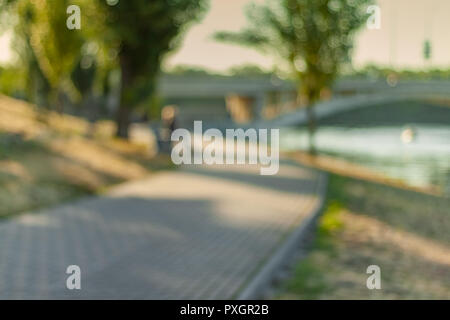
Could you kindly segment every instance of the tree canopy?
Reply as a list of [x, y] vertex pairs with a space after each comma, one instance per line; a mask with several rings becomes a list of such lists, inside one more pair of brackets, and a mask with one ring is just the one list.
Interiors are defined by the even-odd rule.
[[300, 91], [305, 94], [313, 103], [319, 96], [320, 90], [330, 84], [336, 76], [343, 62], [348, 61], [353, 44], [353, 37], [355, 32], [367, 19], [366, 7], [372, 0], [269, 0], [263, 5], [254, 4], [247, 8], [248, 27], [238, 33], [220, 32], [214, 36], [220, 41], [230, 42], [252, 47], [267, 53], [275, 55], [287, 62], [290, 67], [291, 73], [300, 83]]
[[251, 47], [280, 58], [289, 67], [290, 73], [298, 82], [298, 89], [299, 97], [303, 98], [309, 106], [308, 111], [311, 136], [314, 130], [314, 116], [310, 107], [320, 98], [322, 90], [330, 86], [338, 74], [343, 63], [349, 61], [355, 32], [361, 27], [368, 18], [367, 7], [372, 0], [266, 0], [265, 4], [259, 5], [253, 4], [247, 8], [248, 26], [239, 32], [220, 32], [215, 34], [216, 40], [234, 43]]
[[[129, 120], [132, 109], [148, 99], [154, 92], [161, 62], [166, 54], [178, 47], [184, 32], [189, 25], [200, 18], [207, 6], [208, 0], [59, 0], [0, 0], [0, 10], [7, 10], [17, 18], [15, 36], [20, 39], [20, 44], [16, 48], [22, 58], [27, 61], [26, 66], [30, 71], [33, 64], [51, 88], [53, 98], [61, 92], [72, 95], [79, 95], [89, 91], [89, 87], [99, 83], [104, 83], [110, 69], [118, 68], [121, 73], [121, 101], [117, 116], [118, 128], [118, 136], [127, 137]], [[72, 30], [67, 27], [67, 9], [71, 5], [79, 6], [82, 19], [81, 28]]]
[[117, 60], [121, 70], [122, 94], [121, 103], [117, 117], [118, 129], [118, 135], [127, 138], [130, 110], [152, 95], [155, 89], [156, 79], [160, 69], [160, 65], [165, 54], [175, 49], [180, 43], [181, 37], [190, 23], [197, 20], [206, 9], [206, 1], [192, 0], [171, 0], [163, 1], [135, 0], [120, 1], [112, 6], [108, 1], [100, 0], [95, 0], [95, 12], [101, 17], [100, 31], [105, 41], [115, 48], [117, 55]]

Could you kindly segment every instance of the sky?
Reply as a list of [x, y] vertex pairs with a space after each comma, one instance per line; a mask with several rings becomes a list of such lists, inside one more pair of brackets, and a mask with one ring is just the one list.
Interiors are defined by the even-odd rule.
[[9, 44], [11, 36], [10, 32], [6, 32], [0, 35], [0, 63], [4, 63], [9, 61], [11, 57], [11, 53], [9, 49]]
[[[433, 52], [431, 62], [432, 66], [441, 67], [450, 67], [450, 0], [378, 0], [377, 3], [381, 9], [381, 26], [379, 30], [362, 29], [357, 36], [353, 59], [355, 66], [360, 67], [372, 63], [388, 66], [392, 65], [399, 68], [410, 68], [419, 69], [424, 67], [423, 50], [423, 42], [427, 36], [432, 40]], [[265, 2], [262, 0], [211, 0], [210, 10], [201, 23], [192, 27], [187, 33], [182, 47], [167, 59], [166, 64], [169, 68], [177, 64], [199, 66], [215, 71], [224, 71], [232, 66], [247, 64], [256, 64], [266, 69], [270, 69], [276, 62], [268, 56], [264, 56], [253, 50], [233, 45], [216, 43], [211, 37], [214, 32], [222, 30], [237, 31], [246, 25], [246, 20], [243, 10], [250, 2]]]
[[[378, 0], [377, 4], [381, 7], [381, 28], [377, 30], [362, 29], [357, 36], [353, 60], [356, 68], [370, 63], [401, 68], [410, 68], [419, 69], [424, 67], [423, 49], [424, 38], [429, 37], [432, 42], [432, 56], [431, 65], [438, 67], [450, 67], [450, 0]], [[214, 32], [223, 30], [238, 31], [246, 25], [246, 19], [243, 10], [251, 2], [264, 2], [264, 0], [210, 0], [210, 9], [202, 21], [189, 29], [185, 36], [182, 47], [165, 59], [165, 66], [169, 68], [178, 65], [188, 65], [206, 68], [212, 71], [222, 72], [233, 66], [248, 64], [255, 64], [269, 70], [278, 62], [253, 50], [229, 44], [221, 44], [212, 39]], [[8, 46], [11, 35], [7, 33], [0, 36], [0, 63], [10, 60], [11, 55]]]

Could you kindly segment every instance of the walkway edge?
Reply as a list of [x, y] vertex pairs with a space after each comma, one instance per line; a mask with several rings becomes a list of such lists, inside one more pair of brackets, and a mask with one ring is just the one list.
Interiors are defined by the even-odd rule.
[[237, 300], [253, 300], [261, 298], [261, 295], [265, 288], [269, 287], [276, 273], [289, 259], [298, 249], [299, 245], [306, 236], [311, 228], [313, 228], [324, 207], [328, 182], [328, 174], [324, 172], [321, 172], [318, 187], [318, 193], [320, 198], [320, 202], [316, 209], [298, 226], [296, 230], [292, 231], [285, 241], [273, 254], [264, 265], [237, 296]]

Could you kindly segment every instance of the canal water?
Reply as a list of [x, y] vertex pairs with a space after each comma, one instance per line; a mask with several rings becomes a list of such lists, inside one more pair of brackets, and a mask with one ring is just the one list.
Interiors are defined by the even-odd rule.
[[[425, 187], [430, 185], [440, 187], [445, 194], [450, 195], [450, 125], [413, 124], [361, 127], [351, 127], [327, 125], [320, 127], [315, 136], [316, 146], [320, 153], [333, 156], [359, 164], [391, 177], [399, 179], [413, 186]], [[307, 150], [308, 140], [306, 129], [290, 128], [285, 128], [280, 131], [280, 149], [286, 151]]]

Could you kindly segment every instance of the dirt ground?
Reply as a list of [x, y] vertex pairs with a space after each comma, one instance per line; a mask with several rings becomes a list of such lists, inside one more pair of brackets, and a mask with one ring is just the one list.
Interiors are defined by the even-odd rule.
[[[320, 221], [316, 238], [310, 252], [305, 259], [296, 263], [292, 276], [280, 288], [276, 298], [285, 299], [450, 299], [450, 199], [442, 197], [373, 182], [337, 175], [331, 175], [327, 207]], [[366, 286], [366, 281], [369, 276], [366, 272], [368, 265], [378, 265], [381, 270], [381, 290], [369, 290]]]

